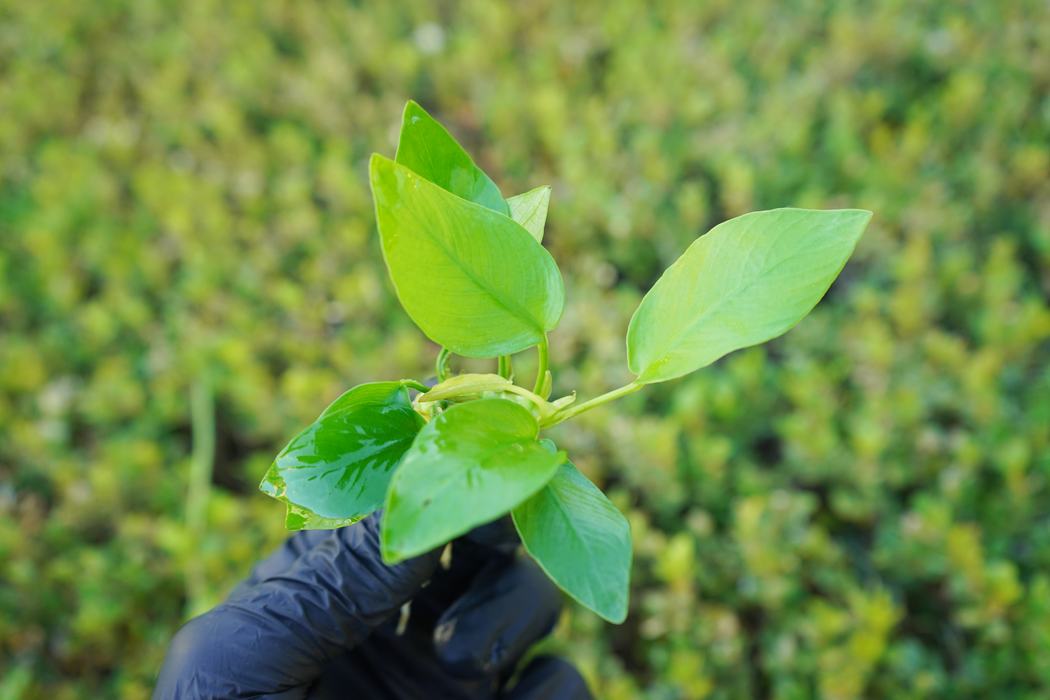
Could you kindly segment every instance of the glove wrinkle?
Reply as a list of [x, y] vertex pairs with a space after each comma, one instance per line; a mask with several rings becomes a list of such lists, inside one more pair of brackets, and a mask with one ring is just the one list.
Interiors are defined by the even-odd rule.
[[293, 533], [277, 550], [265, 559], [254, 566], [248, 578], [237, 586], [226, 600], [231, 600], [263, 580], [280, 574], [290, 569], [299, 558], [315, 547], [321, 542], [331, 536], [331, 531], [319, 530], [305, 530]]

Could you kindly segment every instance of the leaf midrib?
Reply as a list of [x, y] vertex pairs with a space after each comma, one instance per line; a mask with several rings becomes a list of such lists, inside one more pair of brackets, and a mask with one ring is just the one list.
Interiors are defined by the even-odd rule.
[[550, 489], [552, 495], [557, 502], [563, 513], [565, 513], [565, 518], [569, 523], [578, 540], [582, 543], [585, 550], [589, 553], [593, 553], [593, 549], [586, 544], [587, 538], [583, 537], [580, 530], [577, 526], [574, 519], [569, 515], [570, 511], [566, 507], [564, 498], [549, 484], [545, 488]]
[[[643, 376], [648, 369], [660, 362], [667, 359], [676, 348], [682, 344], [684, 338], [722, 307], [734, 299], [744, 294], [764, 277], [794, 256], [790, 256], [781, 259], [771, 266], [761, 271], [745, 285], [738, 287], [718, 301], [694, 320], [686, 325], [682, 331], [675, 336], [674, 340], [656, 353], [656, 357], [646, 365], [638, 376]], [[749, 232], [753, 225], [744, 231]]]
[[[467, 474], [471, 472], [488, 470], [484, 463], [489, 456], [485, 458], [473, 457], [458, 457], [467, 464], [462, 469], [449, 469], [446, 474], [438, 478], [437, 483], [433, 485], [433, 489], [430, 496], [435, 503], [440, 500], [439, 495], [447, 492], [449, 488], [461, 483]], [[508, 443], [503, 447], [508, 447], [512, 444], [521, 444], [519, 443]], [[494, 453], [499, 450], [493, 450]]]
[[[502, 307], [513, 315], [534, 326], [538, 333], [544, 332], [543, 325], [523, 308], [511, 302], [476, 276], [471, 268], [465, 264], [458, 254], [453, 253], [443, 239], [430, 235], [431, 240], [438, 244], [448, 257], [456, 263], [458, 268], [463, 271], [466, 277], [483, 291], [487, 293]], [[489, 211], [493, 211], [482, 205], [460, 198], [464, 201]], [[450, 196], [459, 197], [455, 194], [440, 188]], [[535, 242], [535, 238], [525, 231], [530, 240]], [[429, 182], [433, 186], [438, 187], [435, 183]]]

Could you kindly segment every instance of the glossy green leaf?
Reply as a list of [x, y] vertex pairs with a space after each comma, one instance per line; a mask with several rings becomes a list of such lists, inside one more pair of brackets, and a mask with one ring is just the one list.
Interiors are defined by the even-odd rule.
[[552, 452], [537, 441], [538, 425], [532, 414], [520, 405], [504, 399], [485, 399], [456, 405], [437, 416], [421, 430], [391, 482], [387, 494], [381, 537], [384, 560], [391, 563], [429, 551], [480, 525], [504, 515], [547, 483], [565, 460], [565, 452]]
[[409, 101], [405, 108], [395, 161], [452, 194], [505, 215], [509, 215], [509, 208], [496, 185], [472, 160], [445, 128], [413, 101]]
[[510, 217], [525, 228], [538, 242], [542, 242], [551, 193], [551, 186], [543, 186], [506, 200], [510, 213]]
[[703, 367], [734, 350], [764, 342], [786, 332], [802, 319], [823, 296], [852, 253], [872, 214], [862, 210], [815, 211], [798, 209], [779, 209], [748, 214], [723, 223], [693, 243], [677, 262], [668, 268], [642, 301], [630, 323], [627, 340], [629, 365], [641, 384], [670, 380]]
[[[526, 550], [555, 582], [574, 599], [610, 622], [621, 623], [627, 616], [632, 549], [631, 531], [628, 521], [602, 493], [569, 462], [564, 462], [552, 480], [535, 494], [512, 511], [512, 516]], [[552, 442], [543, 440], [550, 452], [556, 451]]]
[[286, 523], [289, 529], [324, 529], [351, 524], [382, 506], [388, 484], [395, 468], [425, 422], [412, 407], [407, 388], [400, 382], [381, 382], [361, 385], [345, 393], [325, 410], [317, 420], [298, 435], [279, 455], [259, 486], [262, 491], [289, 505]]
[[376, 154], [371, 160], [371, 180], [384, 255], [399, 298], [409, 315], [431, 340], [461, 356], [491, 357], [518, 352], [539, 343], [544, 333], [557, 325], [564, 307], [564, 289], [555, 260], [519, 224], [486, 208], [454, 196], [406, 168]]

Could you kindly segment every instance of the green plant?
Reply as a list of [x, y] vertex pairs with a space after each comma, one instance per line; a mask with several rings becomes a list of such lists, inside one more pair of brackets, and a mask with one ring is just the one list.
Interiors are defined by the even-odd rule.
[[[437, 359], [438, 384], [431, 388], [414, 379], [360, 385], [344, 394], [282, 451], [260, 485], [264, 492], [286, 503], [288, 529], [329, 528], [351, 524], [383, 506], [382, 542], [384, 559], [391, 563], [429, 551], [478, 526], [510, 512], [527, 551], [563, 590], [610, 622], [623, 622], [627, 613], [632, 542], [628, 522], [540, 431], [650, 384], [680, 377], [706, 366], [730, 352], [767, 341], [789, 330], [817, 304], [848, 259], [872, 214], [861, 210], [815, 211], [788, 208], [748, 214], [723, 223], [692, 244], [645, 296], [629, 325], [626, 354], [635, 382], [578, 405], [574, 394], [552, 401], [546, 334], [558, 325], [564, 306], [563, 284], [557, 265], [541, 243], [551, 188], [543, 187], [507, 200], [446, 131], [414, 102], [407, 103], [395, 160], [373, 154], [369, 171], [384, 256], [402, 306], [425, 334], [443, 348]], [[532, 391], [514, 383], [511, 355], [537, 346], [540, 364]], [[498, 359], [498, 373], [448, 376], [449, 355]]]

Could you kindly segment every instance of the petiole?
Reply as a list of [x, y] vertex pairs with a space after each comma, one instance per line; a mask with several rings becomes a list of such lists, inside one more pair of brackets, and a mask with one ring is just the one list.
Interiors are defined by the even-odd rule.
[[570, 406], [540, 420], [540, 428], [549, 428], [584, 412], [641, 389], [645, 385], [632, 383], [580, 404]]
[[548, 368], [549, 356], [549, 349], [547, 335], [544, 333], [540, 342], [537, 347], [538, 351], [538, 366], [536, 380], [532, 394], [542, 394]]

